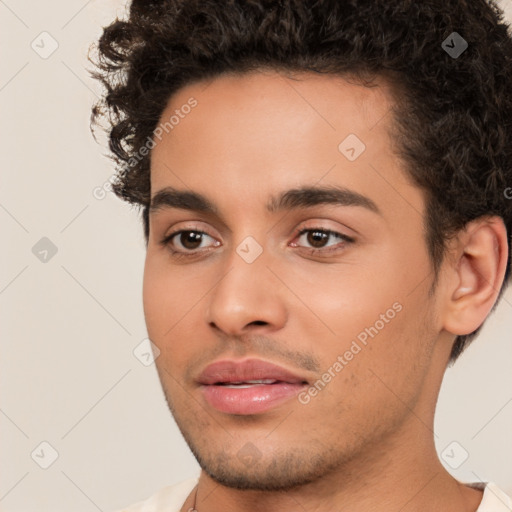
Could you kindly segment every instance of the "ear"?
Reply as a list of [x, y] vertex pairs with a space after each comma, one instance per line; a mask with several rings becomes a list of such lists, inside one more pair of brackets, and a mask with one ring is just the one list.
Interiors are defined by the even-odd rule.
[[451, 257], [447, 258], [446, 283], [444, 296], [445, 300], [443, 311], [443, 326], [445, 330], [455, 335], [463, 335], [472, 333], [483, 323], [494, 305], [502, 285], [506, 269], [508, 254], [508, 245], [506, 228], [501, 217], [494, 216], [479, 218], [469, 223], [464, 230], [461, 230], [454, 241], [454, 249], [450, 250]]

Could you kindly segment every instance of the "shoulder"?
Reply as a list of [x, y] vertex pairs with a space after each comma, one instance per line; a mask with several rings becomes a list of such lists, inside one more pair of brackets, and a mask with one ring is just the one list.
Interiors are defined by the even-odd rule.
[[483, 498], [476, 512], [512, 512], [512, 498], [508, 495], [493, 482], [489, 482], [485, 484], [473, 484], [474, 486], [484, 490]]
[[163, 488], [148, 498], [121, 509], [114, 512], [178, 512], [188, 496], [198, 481], [198, 477], [194, 477]]

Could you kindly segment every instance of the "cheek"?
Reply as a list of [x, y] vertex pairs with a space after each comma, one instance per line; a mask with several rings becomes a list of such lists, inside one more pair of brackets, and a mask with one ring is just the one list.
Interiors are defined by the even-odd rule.
[[168, 288], [168, 283], [166, 278], [166, 274], [162, 272], [160, 267], [150, 252], [147, 251], [144, 269], [143, 284], [143, 307], [147, 328], [151, 339], [155, 341], [161, 336], [162, 324], [165, 317], [165, 312], [167, 309], [167, 295], [166, 290], [170, 291]]
[[174, 332], [179, 329], [180, 321], [192, 307], [194, 297], [197, 293], [192, 285], [181, 276], [180, 272], [175, 270], [171, 271], [169, 266], [165, 261], [165, 257], [148, 251], [145, 262], [143, 284], [143, 307], [147, 327], [150, 337], [157, 345], [162, 344], [163, 340], [173, 336]]
[[[290, 318], [295, 319], [300, 323], [300, 329], [308, 332], [311, 340], [315, 340], [320, 336], [336, 350], [342, 351], [350, 346], [350, 340], [354, 339], [360, 334], [364, 342], [365, 328], [371, 328], [376, 322], [379, 332], [396, 317], [400, 305], [395, 303], [401, 299], [399, 280], [393, 276], [393, 270], [385, 272], [377, 259], [371, 264], [367, 261], [360, 262], [355, 256], [342, 264], [318, 266], [312, 273], [312, 263], [307, 267], [282, 269], [283, 279], [290, 287], [299, 301], [290, 296], [289, 306], [292, 311]], [[384, 315], [384, 324], [380, 315]]]
[[427, 282], [419, 287], [412, 277], [399, 272], [400, 260], [374, 259], [374, 266], [353, 264], [318, 272], [305, 278], [288, 272], [286, 283], [292, 283], [295, 294], [303, 300], [307, 308], [297, 302], [295, 315], [291, 315], [297, 322], [296, 328], [308, 344], [307, 348], [319, 358], [327, 384], [324, 388], [325, 398], [339, 401], [362, 412], [369, 406], [380, 408], [379, 401], [397, 400], [385, 385], [410, 398], [420, 384], [422, 376], [414, 368], [425, 361], [428, 356], [423, 339], [426, 335], [427, 305], [425, 301]]
[[[407, 308], [405, 307], [384, 327], [376, 334], [368, 335], [365, 345], [355, 337], [341, 336], [336, 344], [332, 344], [322, 355], [322, 373], [313, 385], [319, 391], [313, 391], [304, 412], [319, 422], [318, 428], [335, 428], [340, 434], [340, 442], [349, 445], [357, 445], [360, 439], [372, 432], [376, 436], [390, 429], [401, 421], [415, 405], [425, 379], [424, 356], [418, 349], [417, 338], [422, 335], [416, 328], [413, 333], [406, 317]], [[317, 354], [323, 351], [317, 346]]]
[[147, 252], [145, 263], [143, 283], [143, 308], [148, 335], [152, 342], [159, 348], [161, 355], [156, 361], [157, 365], [165, 365], [167, 369], [173, 373], [201, 351], [201, 345], [204, 341], [205, 337], [198, 334], [199, 329], [204, 326], [201, 307], [204, 306], [205, 293], [212, 285], [204, 273], [191, 276], [191, 270], [186, 266], [171, 266], [164, 254]]

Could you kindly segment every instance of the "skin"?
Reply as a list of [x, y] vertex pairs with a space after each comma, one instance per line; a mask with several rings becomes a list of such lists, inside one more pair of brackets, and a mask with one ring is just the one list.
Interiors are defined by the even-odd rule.
[[[434, 278], [422, 230], [425, 203], [422, 191], [408, 181], [404, 166], [394, 154], [391, 132], [393, 93], [382, 79], [375, 88], [366, 88], [337, 77], [304, 73], [292, 77], [268, 70], [238, 76], [228, 75], [186, 86], [172, 97], [161, 119], [167, 119], [193, 95], [199, 104], [158, 142], [151, 155], [151, 195], [168, 186], [201, 193], [218, 207], [221, 217], [173, 207], [152, 212], [144, 275], [143, 300], [149, 337], [161, 352], [155, 362], [166, 399], [180, 430], [202, 468], [199, 483], [181, 509], [190, 510], [197, 490], [196, 508], [199, 512], [290, 511], [476, 511], [483, 494], [456, 481], [443, 467], [437, 457], [433, 432], [435, 405], [455, 335], [470, 333], [481, 324], [492, 308], [505, 273], [507, 246], [505, 226], [499, 217], [475, 220], [451, 242], [434, 295], [428, 293]], [[403, 307], [306, 405], [293, 398], [264, 413], [246, 416], [218, 412], [204, 400], [195, 379], [208, 364], [219, 359], [255, 357], [274, 362], [314, 383], [348, 350], [358, 334], [374, 324], [396, 302]], [[334, 185], [346, 187], [372, 199], [381, 211], [381, 216], [360, 206], [327, 205], [270, 213], [264, 207], [271, 194], [305, 185]], [[337, 148], [349, 133], [357, 134], [367, 149], [352, 163]], [[321, 243], [297, 232], [303, 227], [330, 229], [356, 239], [347, 245], [334, 236]], [[250, 265], [235, 250], [248, 235], [256, 239], [264, 252]], [[177, 229], [205, 231], [202, 242], [192, 246], [179, 234], [166, 248], [159, 241]], [[255, 455], [250, 465], [236, 455], [250, 444]], [[172, 249], [197, 256], [178, 259], [170, 253]], [[312, 255], [308, 251], [315, 246], [325, 252]]]

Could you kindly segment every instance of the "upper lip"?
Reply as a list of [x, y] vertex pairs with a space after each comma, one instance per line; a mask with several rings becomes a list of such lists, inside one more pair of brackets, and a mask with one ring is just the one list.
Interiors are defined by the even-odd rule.
[[251, 380], [274, 379], [274, 380], [289, 383], [307, 383], [306, 379], [278, 365], [259, 359], [250, 359], [242, 361], [226, 360], [218, 361], [209, 365], [202, 371], [197, 380], [200, 384], [209, 385], [220, 383], [245, 382]]

